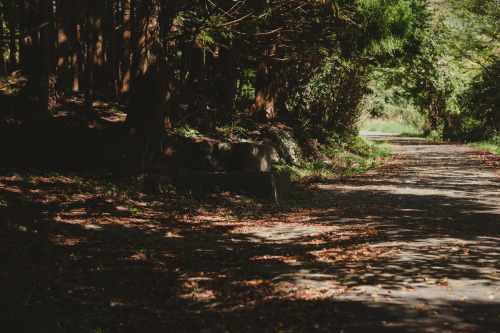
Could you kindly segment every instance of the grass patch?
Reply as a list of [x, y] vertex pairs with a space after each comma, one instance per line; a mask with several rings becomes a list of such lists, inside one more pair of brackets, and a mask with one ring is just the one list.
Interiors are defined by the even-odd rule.
[[332, 141], [330, 145], [321, 147], [322, 151], [322, 157], [320, 158], [302, 160], [298, 166], [291, 166], [283, 162], [272, 167], [278, 171], [287, 171], [291, 173], [292, 181], [297, 182], [315, 182], [329, 179], [345, 175], [351, 175], [359, 173], [380, 165], [386, 157], [393, 153], [389, 143], [377, 143], [365, 137], [356, 137], [348, 143], [341, 143]]
[[487, 150], [496, 154], [500, 154], [500, 136], [496, 136], [486, 141], [476, 142], [469, 143], [469, 145], [479, 147]]
[[371, 118], [366, 120], [361, 126], [360, 130], [365, 131], [373, 131], [399, 134], [407, 136], [417, 137], [422, 136], [422, 131], [416, 127], [413, 123], [405, 120], [387, 120], [377, 119]]

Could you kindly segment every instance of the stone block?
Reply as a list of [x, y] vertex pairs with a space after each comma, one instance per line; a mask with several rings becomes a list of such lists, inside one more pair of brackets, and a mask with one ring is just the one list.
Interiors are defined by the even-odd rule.
[[243, 191], [250, 194], [264, 199], [268, 199], [276, 201], [286, 199], [290, 193], [291, 187], [291, 180], [289, 172], [189, 172], [179, 175], [178, 181], [181, 185], [187, 188], [194, 189], [198, 188], [205, 189], [211, 189], [218, 187], [234, 191]]
[[230, 164], [230, 171], [260, 172], [271, 172], [271, 162], [270, 147], [267, 143], [251, 142], [241, 142], [233, 144]]

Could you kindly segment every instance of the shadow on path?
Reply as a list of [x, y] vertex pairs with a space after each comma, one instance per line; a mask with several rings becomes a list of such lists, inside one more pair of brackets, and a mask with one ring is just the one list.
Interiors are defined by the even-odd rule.
[[[481, 153], [469, 147], [425, 144], [410, 139], [398, 148], [400, 158], [377, 170], [327, 184], [318, 184], [312, 191], [311, 208], [289, 212], [248, 211], [249, 219], [212, 216], [201, 209], [190, 211], [177, 207], [166, 197], [163, 202], [148, 202], [140, 212], [112, 201], [102, 193], [82, 196], [88, 189], [68, 180], [34, 185], [27, 180], [5, 177], [0, 180], [1, 287], [0, 330], [20, 332], [153, 332], [164, 331], [187, 332], [267, 332], [271, 331], [324, 332], [498, 332], [500, 325], [500, 222], [499, 201], [500, 185], [492, 167], [470, 157]], [[185, 215], [173, 215], [174, 210]]]

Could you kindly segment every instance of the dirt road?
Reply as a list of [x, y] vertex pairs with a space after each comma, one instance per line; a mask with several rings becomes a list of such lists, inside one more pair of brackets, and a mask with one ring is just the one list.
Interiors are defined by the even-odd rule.
[[355, 176], [340, 178], [305, 188], [308, 198], [279, 206], [232, 193], [200, 194], [199, 198], [174, 193], [155, 196], [129, 194], [106, 178], [106, 182], [82, 173], [26, 172], [0, 175], [0, 287], [0, 332], [445, 332], [500, 332], [500, 206], [499, 157], [471, 147], [372, 133], [374, 139], [393, 141], [396, 155], [383, 166]]
[[285, 291], [305, 296], [310, 290], [321, 291], [323, 299], [334, 299], [337, 316], [341, 318], [340, 330], [347, 332], [357, 331], [438, 332], [500, 332], [500, 189], [498, 163], [486, 158], [488, 153], [469, 146], [433, 143], [428, 141], [372, 132], [365, 134], [377, 140], [394, 142], [397, 158], [386, 166], [338, 183], [318, 185], [314, 202], [324, 210], [306, 224], [254, 230], [246, 236], [254, 237], [255, 243], [278, 242], [293, 247], [306, 244], [309, 237], [325, 236], [326, 242], [342, 242], [342, 238], [363, 230], [369, 230], [373, 236], [365, 240], [361, 239], [352, 243], [353, 254], [361, 246], [368, 259], [340, 264], [326, 260], [308, 260], [280, 264], [258, 265], [255, 269], [261, 274], [266, 274]]

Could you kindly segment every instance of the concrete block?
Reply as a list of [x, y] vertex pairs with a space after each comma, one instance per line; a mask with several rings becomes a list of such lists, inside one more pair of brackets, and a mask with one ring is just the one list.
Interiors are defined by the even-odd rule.
[[265, 199], [270, 199], [276, 201], [286, 199], [290, 193], [291, 187], [290, 172], [188, 172], [179, 175], [178, 180], [182, 186], [192, 189], [200, 188], [207, 189], [218, 187], [234, 191], [243, 191], [252, 195]]
[[270, 145], [266, 143], [252, 142], [240, 142], [238, 143], [234, 143], [232, 147], [232, 157], [229, 165], [230, 167], [230, 171], [261, 172], [271, 172], [271, 164]]

